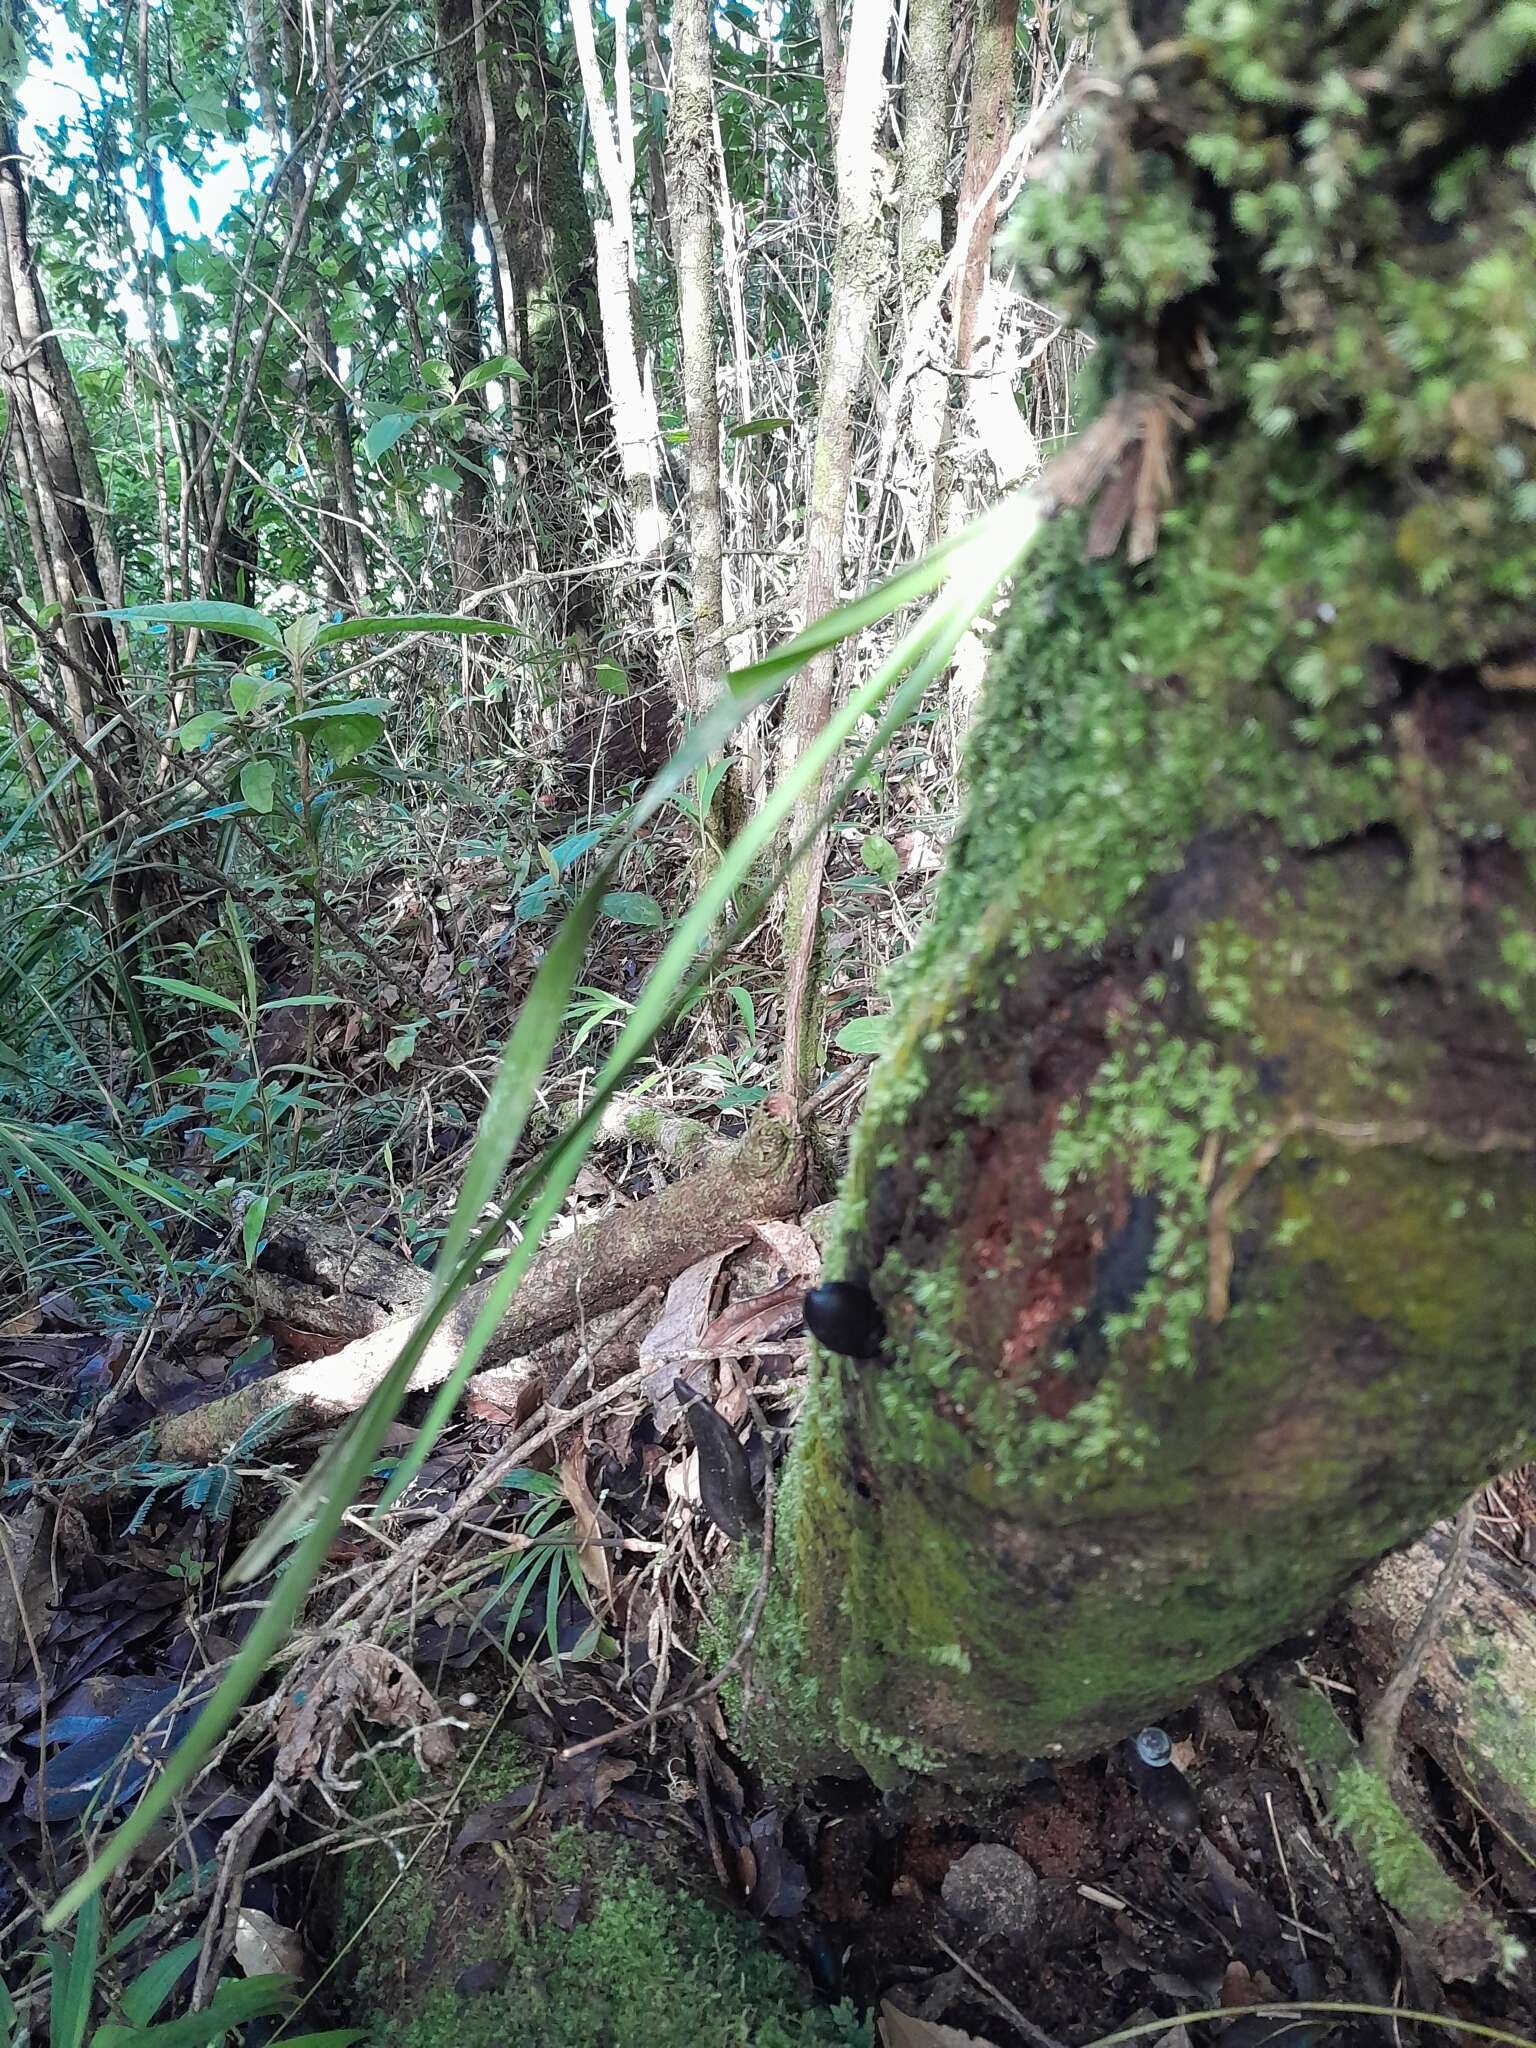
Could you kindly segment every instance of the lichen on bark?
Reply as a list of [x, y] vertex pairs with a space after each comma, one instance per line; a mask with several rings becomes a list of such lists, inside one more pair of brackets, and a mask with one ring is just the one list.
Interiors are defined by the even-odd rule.
[[[777, 1588], [762, 1640], [769, 1685], [795, 1684], [775, 1761], [786, 1768], [830, 1742], [876, 1770], [1005, 1776], [1022, 1755], [1089, 1751], [1315, 1616], [1354, 1573], [1530, 1447], [1536, 1385], [1536, 1089], [1536, 700], [1528, 692], [1536, 639], [1536, 26], [1526, 9], [1454, 0], [1298, 13], [1278, 0], [1191, 0], [1120, 19], [1125, 75], [1085, 103], [1086, 142], [1026, 196], [1014, 247], [1038, 288], [1094, 325], [1108, 409], [1144, 424], [1125, 436], [1097, 506], [1058, 521], [1030, 561], [994, 655], [970, 758], [968, 807], [933, 917], [898, 991], [896, 1029], [856, 1137], [832, 1269], [868, 1279], [891, 1334], [878, 1363], [820, 1358], [783, 1508]], [[1163, 499], [1156, 550], [1138, 567], [1114, 553], [1113, 493], [1128, 512]]]

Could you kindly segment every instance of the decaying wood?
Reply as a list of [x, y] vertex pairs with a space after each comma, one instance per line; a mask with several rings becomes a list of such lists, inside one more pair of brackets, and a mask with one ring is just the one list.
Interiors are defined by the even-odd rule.
[[1337, 1834], [1358, 1856], [1381, 1902], [1394, 1915], [1406, 1956], [1444, 1981], [1475, 1981], [1495, 1974], [1506, 1979], [1523, 1958], [1522, 1948], [1445, 1867], [1430, 1846], [1431, 1831], [1412, 1809], [1418, 1803], [1400, 1772], [1390, 1786], [1368, 1765], [1363, 1752], [1327, 1698], [1293, 1678], [1273, 1673], [1266, 1686], [1271, 1713], [1291, 1745], [1303, 1777], [1326, 1810]]
[[365, 1337], [392, 1321], [418, 1312], [427, 1299], [431, 1275], [401, 1255], [356, 1234], [345, 1222], [284, 1212], [270, 1233], [246, 1287], [260, 1310], [299, 1330], [346, 1339]]
[[[1404, 1738], [1428, 1754], [1488, 1817], [1496, 1831], [1536, 1869], [1536, 1604], [1514, 1570], [1506, 1571], [1484, 1551], [1474, 1549], [1459, 1587], [1404, 1705]], [[1367, 1667], [1381, 1678], [1396, 1668], [1439, 1582], [1453, 1540], [1447, 1523], [1375, 1569], [1351, 1594], [1347, 1612]]]
[[[522, 1355], [572, 1326], [630, 1301], [645, 1288], [670, 1279], [710, 1251], [744, 1238], [753, 1220], [796, 1215], [806, 1204], [811, 1165], [798, 1135], [765, 1118], [729, 1160], [712, 1163], [645, 1200], [615, 1210], [543, 1250], [534, 1260], [484, 1355], [487, 1369]], [[217, 1459], [257, 1417], [287, 1406], [286, 1432], [354, 1413], [384, 1378], [413, 1326], [419, 1304], [322, 1358], [301, 1363], [195, 1409], [162, 1420], [156, 1442], [160, 1457], [191, 1462]], [[494, 1282], [494, 1275], [467, 1289], [429, 1341], [410, 1381], [411, 1392], [432, 1388], [448, 1377]]]

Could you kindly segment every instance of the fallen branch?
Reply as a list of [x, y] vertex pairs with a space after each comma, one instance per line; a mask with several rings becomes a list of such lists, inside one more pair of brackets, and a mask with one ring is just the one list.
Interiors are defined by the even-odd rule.
[[1440, 1638], [1446, 1619], [1467, 1574], [1476, 1528], [1477, 1501], [1475, 1497], [1465, 1504], [1457, 1519], [1454, 1543], [1402, 1654], [1364, 1725], [1362, 1747], [1366, 1764], [1384, 1780], [1390, 1780], [1403, 1711], [1419, 1679], [1427, 1657]]
[[[752, 1221], [796, 1215], [806, 1204], [810, 1169], [807, 1152], [797, 1135], [781, 1124], [763, 1118], [730, 1159], [710, 1164], [642, 1201], [618, 1208], [543, 1250], [532, 1263], [485, 1354], [486, 1369], [502, 1365], [588, 1317], [622, 1305], [648, 1286], [669, 1280], [707, 1253], [745, 1238]], [[300, 1363], [202, 1406], [160, 1421], [156, 1455], [179, 1462], [216, 1461], [257, 1417], [287, 1406], [284, 1434], [343, 1417], [361, 1407], [389, 1370], [414, 1324], [416, 1307], [324, 1357]], [[429, 1342], [409, 1383], [412, 1393], [431, 1388], [448, 1378], [494, 1281], [489, 1277], [467, 1289]]]
[[1272, 1685], [1269, 1704], [1337, 1830], [1357, 1852], [1381, 1901], [1397, 1919], [1408, 1941], [1441, 1980], [1475, 1981], [1492, 1974], [1511, 1982], [1524, 1957], [1523, 1945], [1467, 1893], [1441, 1863], [1392, 1786], [1365, 1761], [1363, 1753], [1325, 1695], [1291, 1678]]
[[[1536, 1704], [1536, 1610], [1513, 1574], [1482, 1551], [1473, 1549], [1401, 1707], [1406, 1738], [1433, 1758], [1517, 1853], [1510, 1859], [1512, 1877], [1536, 1871], [1536, 1743], [1531, 1735]], [[1377, 1674], [1399, 1668], [1445, 1578], [1455, 1544], [1444, 1526], [1379, 1565], [1350, 1595], [1346, 1611], [1365, 1664]]]

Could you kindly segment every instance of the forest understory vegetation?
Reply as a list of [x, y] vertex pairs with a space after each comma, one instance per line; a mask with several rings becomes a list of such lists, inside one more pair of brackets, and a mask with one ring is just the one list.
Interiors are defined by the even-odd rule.
[[11, 2], [0, 42], [0, 2046], [438, 2048], [1170, 2048], [1536, 2042], [1536, 1147], [1528, 1024], [1536, 982], [1536, 23], [1525, 0], [1399, 0], [1376, 10], [998, 0], [652, 0], [599, 12], [589, 0]]

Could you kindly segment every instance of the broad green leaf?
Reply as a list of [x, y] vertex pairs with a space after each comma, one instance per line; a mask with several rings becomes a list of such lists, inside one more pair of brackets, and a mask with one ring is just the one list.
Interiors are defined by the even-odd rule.
[[755, 1002], [749, 990], [740, 984], [733, 984], [729, 990], [730, 997], [741, 1019], [743, 1028], [750, 1045], [755, 1048], [757, 1041], [757, 1022]]
[[392, 1070], [398, 1071], [405, 1062], [414, 1056], [417, 1038], [427, 1019], [416, 1019], [397, 1030], [390, 1038], [385, 1048], [384, 1057]]
[[294, 620], [282, 632], [283, 647], [291, 660], [300, 670], [315, 644], [318, 633], [325, 621], [322, 613], [311, 613]]
[[899, 872], [899, 860], [895, 849], [887, 838], [877, 834], [868, 834], [861, 844], [861, 859], [865, 868], [888, 884], [894, 884]]
[[274, 621], [258, 610], [241, 604], [214, 600], [186, 600], [133, 606], [105, 611], [98, 616], [131, 624], [154, 624], [203, 628], [251, 640], [275, 652], [282, 652], [281, 630]]
[[374, 714], [336, 708], [327, 712], [323, 720], [310, 727], [303, 721], [296, 721], [327, 754], [336, 767], [344, 767], [377, 741], [385, 729], [383, 720]]
[[737, 439], [769, 434], [790, 428], [793, 424], [792, 418], [781, 416], [765, 416], [731, 426], [727, 431], [728, 438]]
[[228, 696], [231, 709], [237, 716], [244, 717], [257, 713], [292, 694], [292, 685], [284, 680], [242, 673], [231, 677], [228, 686]]
[[206, 2009], [169, 2021], [147, 2026], [105, 2024], [92, 2036], [92, 2048], [206, 2048], [225, 2034], [261, 2018], [282, 2012], [298, 1995], [295, 1979], [277, 1974], [220, 1980]]
[[889, 1041], [891, 1028], [889, 1015], [858, 1017], [843, 1025], [835, 1035], [834, 1042], [839, 1049], [853, 1055], [872, 1056], [882, 1053]]
[[508, 378], [518, 382], [529, 382], [528, 373], [514, 357], [502, 355], [487, 360], [471, 369], [459, 384], [460, 394], [480, 388], [492, 381]]
[[312, 735], [325, 721], [362, 714], [386, 716], [394, 709], [393, 699], [379, 697], [340, 698], [313, 704], [303, 711], [292, 715], [287, 723]]
[[269, 1195], [262, 1194], [253, 1199], [247, 1207], [242, 1222], [242, 1248], [247, 1268], [253, 1269], [269, 1209], [271, 1199]]
[[443, 633], [453, 635], [485, 634], [495, 636], [522, 635], [525, 629], [507, 622], [456, 615], [420, 614], [387, 614], [354, 618], [327, 624], [317, 635], [315, 645], [320, 648], [356, 638], [374, 636], [385, 637], [411, 633]]
[[263, 815], [270, 814], [273, 808], [276, 777], [276, 765], [266, 758], [246, 762], [240, 771], [240, 788], [242, 796], [252, 810]]
[[461, 473], [449, 464], [441, 463], [432, 463], [427, 466], [423, 473], [429, 480], [446, 492], [452, 493], [462, 488], [463, 479]]
[[421, 416], [419, 412], [393, 412], [382, 415], [369, 429], [362, 443], [363, 453], [369, 463], [375, 465], [403, 438], [418, 424]]
[[200, 749], [212, 735], [228, 726], [230, 722], [229, 715], [221, 711], [211, 710], [196, 714], [176, 728], [174, 735], [183, 752], [189, 754]]
[[239, 1004], [227, 997], [204, 986], [180, 979], [142, 972], [137, 978], [140, 982], [189, 1001], [215, 1008], [242, 1019], [244, 1014]]
[[551, 871], [558, 879], [581, 858], [600, 844], [609, 831], [608, 823], [604, 823], [594, 827], [583, 828], [539, 849]]
[[603, 660], [596, 664], [595, 679], [599, 688], [612, 695], [622, 698], [629, 696], [631, 687], [628, 675], [624, 669], [611, 661]]
[[157, 1958], [123, 1991], [120, 2003], [123, 2016], [133, 2027], [145, 2027], [151, 2023], [178, 1982], [199, 1955], [202, 1944], [201, 1935], [192, 1935]]
[[630, 891], [609, 891], [601, 898], [601, 908], [604, 914], [623, 924], [657, 929], [665, 923], [665, 913], [659, 902], [647, 893]]

